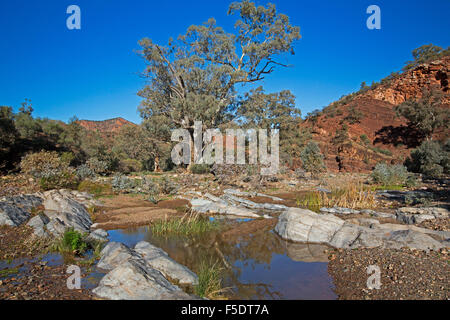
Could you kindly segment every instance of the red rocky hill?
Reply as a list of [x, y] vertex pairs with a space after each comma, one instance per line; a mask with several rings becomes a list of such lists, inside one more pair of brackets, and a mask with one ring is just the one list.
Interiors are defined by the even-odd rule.
[[[328, 170], [350, 172], [365, 172], [371, 170], [378, 161], [385, 161], [393, 163], [401, 163], [408, 156], [416, 141], [414, 136], [407, 130], [404, 118], [397, 118], [393, 109], [397, 105], [402, 103], [409, 99], [419, 99], [422, 95], [423, 89], [437, 88], [443, 92], [443, 104], [444, 108], [450, 108], [449, 74], [450, 68], [450, 56], [446, 56], [438, 60], [418, 66], [411, 70], [384, 80], [379, 84], [370, 88], [351, 95], [331, 104], [315, 116], [308, 119], [302, 124], [313, 131], [313, 139], [319, 142], [321, 149], [325, 156], [325, 160]], [[343, 123], [348, 127], [348, 138], [343, 142], [335, 142], [336, 131], [342, 129]], [[436, 134], [436, 138], [450, 137], [448, 130], [440, 129]]]
[[79, 120], [78, 122], [81, 126], [90, 131], [94, 131], [103, 134], [114, 134], [119, 132], [121, 128], [125, 125], [135, 125], [135, 124], [125, 119], [120, 117], [101, 121], [83, 120]]

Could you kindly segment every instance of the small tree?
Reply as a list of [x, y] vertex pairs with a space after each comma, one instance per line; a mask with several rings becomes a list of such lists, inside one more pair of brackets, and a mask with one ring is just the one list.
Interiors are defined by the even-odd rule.
[[449, 162], [450, 154], [449, 141], [442, 147], [438, 142], [434, 141], [424, 141], [418, 148], [411, 152], [411, 157], [407, 159], [405, 163], [409, 170], [415, 172], [424, 174], [431, 177], [439, 177], [444, 173], [448, 174], [450, 171]]
[[449, 120], [448, 111], [441, 106], [441, 99], [442, 95], [440, 91], [433, 89], [428, 91], [424, 91], [422, 98], [417, 101], [409, 100], [394, 108], [398, 116], [403, 116], [408, 122], [408, 126], [413, 129], [422, 134], [422, 136], [428, 140], [432, 139], [432, 135], [437, 128], [444, 126], [448, 126]]
[[432, 44], [427, 44], [429, 45], [424, 45], [420, 47], [413, 50], [412, 53], [414, 60], [408, 61], [403, 69], [405, 72], [416, 67], [421, 64], [428, 62], [435, 59], [439, 59], [441, 56], [449, 54], [449, 49], [444, 50], [440, 47]]
[[313, 176], [317, 176], [318, 173], [325, 171], [326, 168], [323, 161], [324, 158], [317, 143], [311, 140], [302, 151], [300, 156], [302, 161], [303, 167], [306, 171], [311, 172]]

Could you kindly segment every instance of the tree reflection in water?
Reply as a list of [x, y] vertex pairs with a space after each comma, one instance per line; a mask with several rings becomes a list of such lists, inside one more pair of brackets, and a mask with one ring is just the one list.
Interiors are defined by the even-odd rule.
[[197, 272], [202, 261], [218, 261], [223, 268], [223, 287], [228, 288], [227, 297], [235, 299], [334, 299], [335, 295], [332, 289], [332, 282], [327, 273], [326, 256], [323, 251], [326, 247], [286, 242], [270, 230], [263, 229], [253, 233], [230, 237], [226, 236], [219, 232], [193, 237], [170, 236], [170, 237], [153, 236], [149, 227], [143, 227], [124, 230], [110, 231], [110, 240], [122, 242], [132, 247], [138, 242], [143, 240], [151, 243], [167, 252], [171, 258]]

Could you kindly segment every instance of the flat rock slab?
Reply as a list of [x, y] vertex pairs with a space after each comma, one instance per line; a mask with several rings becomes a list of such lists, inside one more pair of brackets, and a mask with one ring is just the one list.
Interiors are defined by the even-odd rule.
[[149, 268], [147, 264], [141, 260], [137, 259], [130, 259], [119, 265], [102, 278], [98, 286], [93, 291], [98, 297], [114, 300], [161, 300], [184, 299], [191, 299], [192, 297], [184, 292], [178, 287], [172, 284], [164, 277], [162, 273], [155, 269]]
[[[199, 282], [197, 275], [184, 266], [171, 259], [166, 252], [161, 249], [156, 247], [145, 241], [141, 241], [132, 249], [121, 243], [115, 242], [108, 243], [102, 251], [100, 260], [96, 267], [110, 272], [101, 280], [99, 285], [93, 292], [101, 297], [111, 299], [192, 299], [193, 297], [184, 293], [180, 288], [172, 284], [167, 280], [168, 278], [184, 285], [195, 285]], [[132, 288], [131, 284], [137, 285], [138, 289], [134, 292], [127, 292]], [[135, 284], [137, 280], [141, 283]]]
[[172, 279], [183, 285], [194, 285], [198, 284], [198, 279], [197, 275], [190, 270], [185, 266], [178, 263], [169, 257], [167, 253], [161, 249], [156, 247], [149, 243], [144, 241], [142, 241], [135, 245], [134, 249], [152, 268], [156, 269], [161, 272], [164, 276]]
[[309, 210], [296, 208], [291, 208], [280, 215], [278, 222], [274, 230], [278, 234], [284, 239], [297, 242], [308, 243], [326, 244], [336, 248], [344, 248], [348, 249], [357, 248], [371, 248], [375, 247], [394, 248], [400, 248], [405, 247], [423, 250], [437, 250], [448, 245], [446, 234], [440, 234], [442, 241], [438, 241], [422, 230], [422, 228], [403, 230], [396, 229], [395, 225], [387, 224], [386, 225], [373, 223], [368, 227], [347, 222], [333, 215], [327, 214], [317, 214]]

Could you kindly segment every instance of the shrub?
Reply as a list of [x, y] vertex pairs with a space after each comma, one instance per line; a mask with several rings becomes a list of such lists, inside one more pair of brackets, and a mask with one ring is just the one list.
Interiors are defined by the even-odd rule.
[[59, 155], [55, 152], [41, 151], [41, 152], [29, 154], [22, 158], [20, 165], [22, 172], [37, 178], [42, 189], [47, 190], [58, 188], [76, 188], [79, 181], [73, 168], [69, 167], [67, 162], [63, 161]]
[[160, 188], [157, 183], [156, 183], [150, 178], [146, 177], [142, 177], [142, 181], [141, 186], [142, 192], [143, 192], [150, 195], [154, 197], [158, 195], [160, 192]]
[[134, 172], [138, 172], [142, 171], [143, 165], [142, 167], [142, 163], [138, 160], [134, 159], [126, 159], [124, 160], [120, 160], [118, 167], [118, 169], [120, 172], [128, 174], [129, 173]]
[[84, 164], [77, 167], [76, 172], [77, 177], [81, 180], [84, 180], [90, 178], [95, 178], [95, 172], [89, 167], [85, 164]]
[[159, 186], [160, 186], [161, 191], [165, 194], [171, 195], [176, 194], [179, 188], [173, 181], [168, 178], [169, 177], [164, 176], [161, 181]]
[[325, 171], [326, 168], [323, 161], [323, 156], [320, 151], [318, 144], [312, 141], [307, 144], [307, 145], [303, 150], [300, 155], [302, 161], [303, 167], [306, 171], [311, 172], [314, 176], [321, 172]]
[[189, 170], [194, 174], [205, 174], [210, 173], [210, 166], [206, 164], [194, 164], [190, 166]]
[[89, 248], [89, 244], [84, 240], [84, 236], [80, 232], [71, 228], [66, 230], [64, 234], [61, 239], [54, 244], [52, 248], [54, 252], [55, 251], [63, 254], [68, 253], [73, 254], [77, 254], [79, 255], [83, 253]]
[[63, 161], [62, 161], [57, 152], [41, 151], [42, 152], [28, 154], [22, 158], [20, 165], [21, 171], [26, 174], [30, 175], [36, 178], [42, 177], [44, 173], [55, 170], [60, 171], [65, 169], [69, 166]]
[[88, 159], [86, 163], [87, 166], [93, 171], [97, 174], [105, 174], [108, 172], [109, 168], [108, 162], [107, 161], [99, 160], [99, 159], [95, 157], [91, 157], [93, 158]]
[[450, 172], [449, 161], [450, 154], [449, 141], [447, 140], [443, 147], [438, 142], [432, 141], [426, 141], [422, 143], [419, 147], [411, 152], [411, 156], [407, 159], [405, 163], [409, 170], [413, 172], [422, 173], [427, 176], [432, 177], [439, 177], [444, 173], [448, 174]]
[[73, 168], [68, 167], [67, 169], [61, 170], [48, 171], [43, 174], [39, 180], [39, 184], [42, 189], [45, 190], [57, 189], [61, 188], [76, 189], [78, 185], [79, 180]]
[[387, 186], [392, 185], [405, 185], [407, 181], [409, 176], [410, 176], [405, 166], [401, 165], [388, 165], [384, 163], [378, 163], [375, 167], [371, 174], [371, 176], [374, 182], [380, 184]]
[[131, 192], [135, 188], [136, 184], [133, 180], [121, 174], [117, 174], [113, 177], [112, 182], [112, 187], [115, 191], [124, 192]]

